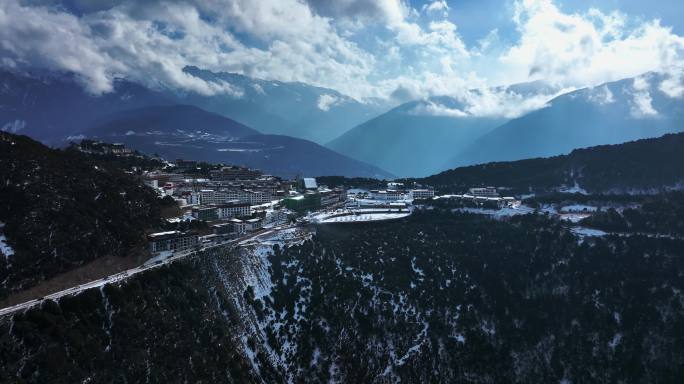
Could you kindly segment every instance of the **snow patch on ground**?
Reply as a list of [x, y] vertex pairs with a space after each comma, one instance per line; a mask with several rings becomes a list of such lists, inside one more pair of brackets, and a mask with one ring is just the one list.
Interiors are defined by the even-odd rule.
[[411, 267], [414, 272], [415, 273], [419, 276], [421, 280], [425, 275], [424, 271], [420, 268], [416, 266], [415, 261], [416, 261], [416, 257], [413, 257], [411, 260]]
[[[311, 238], [312, 232], [298, 227], [272, 230], [248, 240], [239, 243], [239, 260], [230, 260], [228, 264], [213, 259], [214, 269], [226, 290], [242, 320], [237, 332], [245, 355], [258, 373], [262, 364], [257, 357], [262, 352], [271, 365], [285, 372], [291, 381], [293, 373], [288, 371], [287, 362], [298, 349], [299, 321], [305, 321], [307, 309], [310, 305], [310, 283], [297, 274], [288, 277], [297, 279], [297, 284], [303, 287], [303, 294], [297, 302], [292, 316], [296, 319], [296, 326], [287, 325], [288, 314], [286, 310], [276, 313], [271, 310], [264, 310], [262, 319], [258, 317], [250, 303], [244, 299], [244, 292], [251, 287], [255, 300], [262, 300], [266, 308], [270, 308], [267, 303], [273, 301], [271, 296], [274, 286], [271, 275], [271, 264], [273, 253], [273, 247], [277, 245], [282, 248], [300, 244]], [[295, 334], [293, 338], [285, 338], [279, 346], [270, 346], [268, 334], [272, 330], [278, 333]], [[237, 270], [230, 266], [239, 266]]]
[[588, 237], [601, 237], [607, 235], [607, 233], [603, 231], [596, 229], [589, 228], [583, 227], [575, 227], [570, 230], [574, 233], [574, 234], [581, 238]]
[[2, 222], [0, 222], [0, 252], [8, 259], [12, 256], [14, 255], [14, 251], [12, 247], [7, 243], [7, 239], [5, 235], [4, 234], [4, 229], [3, 231], [5, 224]]
[[516, 208], [508, 207], [497, 209], [473, 208], [458, 208], [454, 209], [454, 211], [470, 213], [488, 215], [498, 218], [510, 217], [518, 215], [523, 215], [527, 214], [534, 213], [534, 209], [522, 205]]
[[156, 256], [151, 258], [144, 263], [146, 265], [154, 264], [154, 263], [162, 261], [173, 256], [173, 251], [162, 251]]
[[409, 358], [415, 354], [419, 353], [422, 346], [427, 340], [427, 333], [429, 328], [429, 324], [425, 321], [423, 321], [423, 328], [416, 338], [416, 344], [410, 347], [404, 355], [399, 359], [395, 362], [395, 366], [401, 366], [405, 364]]
[[561, 214], [559, 219], [573, 223], [577, 223], [586, 218], [590, 217], [592, 215], [589, 213], [569, 213], [565, 214]]
[[577, 193], [585, 195], [588, 195], [588, 193], [585, 189], [581, 188], [577, 182], [575, 180], [574, 186], [569, 188], [561, 188], [560, 187], [559, 192], [564, 193], [568, 193], [573, 194]]
[[616, 333], [608, 344], [609, 347], [614, 351], [619, 344], [621, 343], [622, 335], [621, 333]]
[[597, 207], [593, 206], [578, 204], [573, 204], [575, 205], [570, 205], [564, 206], [559, 210], [562, 212], [595, 212], [599, 209]]

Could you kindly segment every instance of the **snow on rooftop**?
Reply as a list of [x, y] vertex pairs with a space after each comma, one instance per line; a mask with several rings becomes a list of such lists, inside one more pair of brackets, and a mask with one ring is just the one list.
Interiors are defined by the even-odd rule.
[[344, 210], [340, 210], [332, 212], [322, 213], [311, 216], [312, 220], [317, 223], [339, 223], [362, 222], [366, 222], [390, 220], [399, 219], [410, 216], [412, 212], [405, 210], [398, 210], [394, 211], [371, 209], [361, 209], [352, 211]]
[[159, 237], [163, 236], [176, 234], [180, 232], [178, 231], [165, 231], [167, 232], [163, 232], [153, 233], [148, 236], [152, 237]]

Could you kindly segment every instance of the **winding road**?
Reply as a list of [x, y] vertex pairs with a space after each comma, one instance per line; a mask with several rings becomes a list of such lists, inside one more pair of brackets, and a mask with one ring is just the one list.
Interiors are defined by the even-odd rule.
[[108, 284], [124, 280], [141, 272], [166, 265], [185, 258], [196, 255], [208, 249], [220, 247], [231, 247], [236, 248], [249, 242], [259, 237], [294, 227], [295, 226], [282, 226], [269, 229], [264, 229], [249, 234], [239, 238], [209, 246], [196, 250], [195, 249], [177, 253], [165, 259], [149, 264], [144, 264], [134, 268], [108, 276], [104, 278], [75, 286], [58, 292], [47, 295], [40, 299], [35, 299], [12, 306], [0, 309], [0, 317], [5, 316], [20, 311], [25, 310], [39, 304], [45, 300], [57, 300], [65, 296], [74, 295], [86, 290], [99, 287]]

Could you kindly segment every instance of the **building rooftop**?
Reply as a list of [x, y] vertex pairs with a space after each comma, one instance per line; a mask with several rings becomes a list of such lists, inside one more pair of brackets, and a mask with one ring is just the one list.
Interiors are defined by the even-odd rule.
[[153, 238], [158, 238], [167, 236], [172, 235], [176, 235], [181, 233], [178, 231], [167, 231], [165, 232], [161, 232], [149, 234], [148, 237]]
[[303, 178], [304, 185], [305, 189], [317, 189], [317, 183], [315, 178]]

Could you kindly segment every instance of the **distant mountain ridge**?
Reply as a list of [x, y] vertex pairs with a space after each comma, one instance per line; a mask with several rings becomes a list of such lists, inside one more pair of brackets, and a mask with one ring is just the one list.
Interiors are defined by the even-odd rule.
[[387, 106], [378, 102], [365, 104], [331, 89], [322, 88], [300, 83], [289, 83], [256, 79], [233, 73], [215, 73], [188, 66], [185, 73], [207, 81], [230, 85], [238, 94], [220, 93], [209, 96], [173, 89], [151, 89], [140, 84], [123, 79], [114, 80], [114, 91], [100, 95], [92, 95], [85, 90], [77, 76], [72, 74], [36, 70], [25, 72], [0, 70], [0, 130], [24, 133], [48, 142], [88, 129], [112, 113], [150, 106], [183, 104], [194, 105], [237, 121], [265, 133], [273, 133], [301, 138], [324, 143], [366, 120], [384, 111]]
[[506, 123], [473, 142], [445, 164], [446, 168], [497, 161], [506, 161], [566, 154], [576, 148], [607, 144], [614, 144], [684, 131], [684, 100], [680, 97], [667, 95], [659, 86], [665, 78], [661, 75], [650, 73], [634, 78], [608, 83], [595, 87], [582, 89], [555, 97], [547, 107], [529, 113]]
[[219, 114], [208, 112], [196, 106], [177, 104], [177, 94], [151, 90], [138, 84], [122, 80], [115, 81], [113, 92], [97, 96], [88, 94], [74, 76], [49, 72], [27, 73], [0, 71], [0, 131], [28, 135], [52, 146], [61, 146], [83, 138], [100, 138], [106, 141], [119, 141], [146, 153], [158, 153], [174, 159], [178, 157], [217, 162], [242, 164], [260, 168], [277, 175], [290, 177], [300, 173], [313, 176], [330, 175], [388, 178], [393, 175], [381, 169], [341, 155], [310, 141], [278, 135], [272, 136], [262, 135], [259, 131]]
[[435, 103], [448, 108], [457, 108], [461, 104], [451, 97], [434, 97], [430, 99], [408, 102], [354, 128], [326, 145], [330, 148], [354, 158], [379, 166], [401, 176], [422, 176], [441, 171], [443, 165], [452, 154], [464, 148], [479, 137], [495, 128], [506, 120], [502, 118], [476, 118], [453, 116], [439, 116], [421, 112]]
[[92, 138], [110, 142], [120, 142], [142, 152], [150, 154], [157, 153], [169, 159], [185, 158], [217, 163], [239, 164], [261, 169], [268, 173], [284, 177], [293, 177], [299, 175], [317, 176], [326, 175], [355, 176], [381, 178], [392, 178], [391, 174], [381, 169], [347, 157], [310, 141], [281, 135], [266, 135], [225, 117], [189, 105], [172, 105], [123, 111], [108, 117], [108, 121], [78, 135], [78, 138]]
[[[648, 73], [641, 76], [574, 91], [556, 96], [544, 106], [513, 119], [464, 113], [468, 106], [457, 99], [449, 97], [435, 97], [409, 102], [354, 128], [328, 144], [330, 148], [347, 155], [381, 167], [403, 177], [421, 177], [454, 167], [498, 161], [507, 161], [566, 154], [577, 148], [607, 144], [614, 144], [684, 131], [684, 102], [681, 96], [666, 93], [661, 86], [667, 75]], [[492, 93], [510, 92], [523, 100], [547, 94], [551, 95], [560, 90], [541, 81], [493, 88]], [[470, 93], [476, 97], [482, 91], [474, 90]]]
[[186, 73], [209, 82], [229, 84], [243, 94], [238, 97], [223, 95], [204, 96], [196, 94], [179, 95], [180, 102], [199, 106], [206, 110], [224, 115], [265, 133], [286, 135], [306, 139], [323, 144], [361, 123], [385, 111], [386, 104], [362, 103], [335, 90], [294, 82], [286, 82], [257, 79], [234, 73], [221, 72], [217, 73], [190, 66], [183, 69]]
[[169, 134], [190, 135], [197, 133], [205, 137], [214, 136], [220, 139], [232, 139], [259, 134], [259, 132], [246, 126], [217, 114], [207, 112], [199, 108], [188, 105], [173, 105], [169, 106], [156, 106], [127, 110], [108, 116], [107, 122], [87, 130], [85, 134], [108, 135], [114, 136], [119, 135], [133, 136], [147, 134], [151, 135], [158, 134]]
[[135, 83], [119, 79], [114, 82], [114, 91], [98, 96], [87, 93], [74, 75], [49, 72], [40, 72], [34, 73], [24, 72], [0, 71], [0, 130], [12, 133], [28, 135], [41, 141], [54, 145], [61, 143], [64, 137], [86, 130], [111, 114], [126, 110], [156, 105], [173, 105], [173, 101], [158, 91], [154, 91]]
[[[339, 152], [366, 162], [377, 165], [398, 175], [420, 177], [442, 171], [453, 156], [466, 148], [476, 140], [509, 120], [500, 112], [481, 115], [482, 111], [475, 113], [471, 111], [474, 103], [493, 103], [489, 98], [512, 99], [502, 102], [511, 103], [512, 108], [517, 108], [516, 99], [520, 102], [527, 98], [549, 98], [560, 90], [558, 87], [542, 81], [495, 87], [486, 90], [472, 89], [467, 97], [434, 96], [405, 103], [381, 115], [354, 128], [327, 144], [331, 148]], [[490, 104], [490, 108], [505, 108]]]
[[[215, 73], [188, 66], [184, 71], [207, 81], [228, 85], [241, 95], [224, 94], [207, 96], [173, 90], [153, 90], [125, 80], [115, 80], [113, 92], [97, 96], [86, 93], [74, 75], [47, 72], [26, 73], [0, 71], [0, 130], [29, 135], [51, 145], [63, 145], [66, 138], [77, 139], [94, 127], [103, 128], [113, 120], [125, 117], [129, 124], [140, 127], [141, 120], [126, 115], [125, 111], [177, 105], [192, 105], [214, 113], [211, 119], [200, 121], [210, 125], [221, 115], [232, 120], [230, 126], [245, 126], [261, 133], [313, 138], [320, 142], [336, 133], [344, 132], [325, 146], [347, 158], [357, 160], [359, 169], [372, 165], [356, 174], [349, 172], [353, 167], [341, 166], [339, 176], [387, 177], [391, 174], [403, 177], [423, 177], [454, 167], [473, 164], [566, 154], [576, 148], [606, 144], [615, 144], [684, 130], [684, 105], [681, 96], [667, 94], [661, 86], [666, 77], [653, 73], [564, 94], [553, 99], [544, 107], [511, 120], [504, 117], [481, 117], [468, 111], [467, 102], [444, 96], [408, 102], [346, 131], [348, 123], [363, 121], [381, 109], [381, 104], [364, 104], [335, 91], [303, 84], [261, 80], [230, 73]], [[216, 148], [209, 152], [225, 149], [223, 158], [260, 164], [277, 172], [308, 171], [312, 161], [287, 167], [272, 168], [264, 149], [269, 146], [254, 147], [242, 142], [242, 147]], [[509, 92], [522, 99], [558, 91], [543, 81], [492, 88], [492, 92]], [[247, 133], [213, 135], [213, 141], [242, 139]], [[186, 110], [184, 133], [176, 132], [176, 136], [194, 131], [190, 110]], [[279, 159], [285, 162], [296, 158], [284, 154]], [[316, 172], [325, 172], [328, 168], [316, 165]], [[180, 153], [176, 149], [166, 148], [166, 153]], [[204, 126], [202, 133], [209, 134], [209, 126]], [[482, 91], [472, 90], [470, 96], [477, 95]], [[177, 127], [182, 119], [170, 124]], [[321, 156], [327, 152], [315, 149]], [[233, 149], [243, 152], [239, 157]]]

